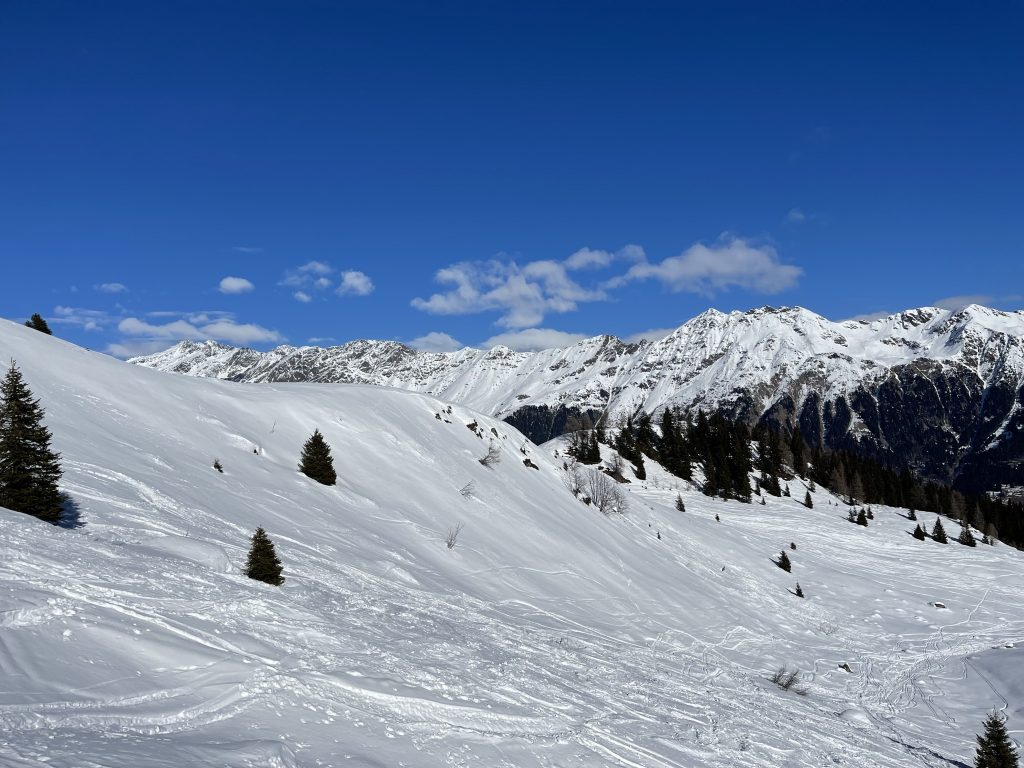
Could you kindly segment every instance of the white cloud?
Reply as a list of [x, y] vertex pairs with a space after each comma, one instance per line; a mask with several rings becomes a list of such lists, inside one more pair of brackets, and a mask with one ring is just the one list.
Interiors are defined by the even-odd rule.
[[321, 289], [331, 286], [331, 281], [325, 277], [333, 272], [333, 268], [325, 262], [314, 260], [286, 272], [280, 284], [286, 286], [296, 288], [306, 288], [313, 287]]
[[95, 310], [57, 305], [54, 310], [54, 317], [50, 318], [48, 322], [59, 324], [77, 326], [86, 331], [97, 331], [113, 321], [114, 317], [104, 310]]
[[374, 285], [372, 281], [367, 275], [360, 271], [352, 270], [348, 270], [341, 273], [341, 282], [337, 290], [338, 295], [348, 295], [365, 296], [374, 291]]
[[297, 268], [300, 273], [310, 273], [320, 275], [325, 275], [329, 274], [333, 271], [331, 266], [325, 262], [313, 260]]
[[263, 248], [258, 247], [244, 246], [233, 246], [232, 250], [243, 253], [248, 254], [257, 254], [262, 252]]
[[408, 345], [422, 352], [450, 352], [462, 349], [465, 345], [448, 334], [440, 332], [431, 332], [408, 341]]
[[241, 277], [227, 276], [222, 279], [219, 284], [219, 292], [226, 294], [239, 294], [252, 291], [255, 287], [253, 283], [247, 279]]
[[125, 359], [151, 354], [162, 351], [167, 348], [168, 344], [167, 340], [126, 340], [121, 342], [109, 344], [106, 348], [106, 353], [118, 358]]
[[128, 290], [127, 286], [119, 282], [112, 282], [108, 283], [103, 283], [94, 286], [94, 289], [106, 293], [118, 293], [127, 292]]
[[283, 338], [280, 333], [252, 323], [238, 324], [231, 320], [219, 320], [202, 327], [202, 332], [208, 337], [231, 342], [237, 344], [244, 344], [264, 342], [281, 342]]
[[677, 328], [661, 328], [657, 329], [652, 329], [632, 334], [621, 339], [627, 343], [633, 344], [645, 340], [653, 342], [662, 340], [675, 331]]
[[335, 337], [311, 337], [308, 339], [308, 343], [313, 344], [321, 344], [327, 342], [331, 342], [335, 341]]
[[162, 324], [154, 324], [131, 316], [120, 321], [117, 328], [120, 332], [129, 336], [146, 337], [150, 340], [161, 339], [214, 339], [226, 341], [236, 344], [246, 344], [260, 342], [279, 342], [284, 340], [280, 333], [255, 324], [235, 322], [232, 318], [224, 317], [212, 319], [203, 314], [187, 319], [180, 319]]
[[517, 351], [536, 351], [546, 349], [568, 347], [586, 338], [584, 334], [570, 333], [552, 329], [536, 328], [502, 333], [494, 336], [484, 341], [480, 346], [487, 348], [502, 345]]
[[630, 282], [655, 278], [673, 292], [688, 292], [709, 296], [732, 287], [736, 287], [755, 292], [773, 294], [795, 286], [803, 272], [801, 268], [781, 263], [774, 248], [768, 245], [756, 246], [741, 238], [726, 235], [710, 246], [700, 243], [694, 244], [681, 255], [667, 258], [659, 263], [640, 262], [631, 267], [626, 274], [606, 282], [607, 287], [617, 287]]
[[970, 295], [965, 295], [953, 296], [937, 299], [931, 304], [938, 308], [956, 311], [971, 304], [976, 304], [986, 306], [992, 306], [999, 300], [991, 295], [975, 294]]
[[[454, 315], [496, 311], [502, 313], [497, 324], [507, 328], [521, 328], [538, 324], [548, 312], [561, 313], [576, 310], [579, 302], [596, 301], [606, 298], [604, 291], [585, 288], [569, 277], [565, 262], [539, 261], [530, 262], [521, 267], [514, 262], [495, 259], [483, 262], [464, 262], [455, 264], [438, 271], [435, 278], [440, 283], [454, 286], [450, 291], [434, 294], [427, 299], [417, 298], [412, 301], [412, 306], [432, 314]], [[592, 257], [588, 256], [577, 263], [594, 263]]]
[[803, 223], [808, 217], [800, 208], [793, 208], [786, 214], [785, 221], [788, 223]]
[[312, 297], [307, 293], [303, 291], [295, 291], [293, 294], [293, 298], [302, 303], [309, 303], [312, 301]]

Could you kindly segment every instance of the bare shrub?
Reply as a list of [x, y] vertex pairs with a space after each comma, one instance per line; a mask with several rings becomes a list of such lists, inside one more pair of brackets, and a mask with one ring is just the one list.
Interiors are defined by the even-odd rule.
[[486, 467], [490, 467], [500, 462], [501, 456], [500, 447], [492, 441], [489, 447], [486, 455], [478, 460], [480, 464]]
[[475, 481], [471, 481], [461, 488], [459, 492], [463, 498], [470, 498], [474, 495], [475, 489]]
[[460, 534], [463, 528], [462, 523], [458, 523], [455, 527], [448, 530], [445, 541], [448, 550], [454, 549], [457, 543]]
[[769, 679], [773, 683], [782, 689], [787, 691], [791, 690], [800, 695], [807, 695], [808, 690], [805, 686], [797, 685], [800, 678], [800, 674], [798, 669], [789, 670], [786, 666], [782, 666], [775, 671]]
[[627, 511], [628, 505], [625, 494], [616, 482], [603, 472], [591, 470], [586, 475], [585, 488], [586, 494], [594, 505], [604, 514], [622, 514]]
[[584, 486], [584, 479], [583, 472], [575, 458], [571, 458], [564, 463], [565, 473], [562, 477], [563, 483], [566, 487], [574, 496], [578, 497], [582, 491]]

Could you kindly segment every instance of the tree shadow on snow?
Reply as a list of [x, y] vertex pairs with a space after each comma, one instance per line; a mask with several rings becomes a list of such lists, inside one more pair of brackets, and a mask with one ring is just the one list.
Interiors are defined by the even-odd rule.
[[60, 513], [58, 519], [55, 524], [61, 528], [70, 529], [74, 529], [84, 527], [85, 523], [81, 516], [81, 511], [77, 502], [69, 494], [64, 494]]

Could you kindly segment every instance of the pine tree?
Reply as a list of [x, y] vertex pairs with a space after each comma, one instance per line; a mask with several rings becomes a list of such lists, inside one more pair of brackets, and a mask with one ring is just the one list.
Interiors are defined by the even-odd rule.
[[926, 539], [926, 535], [924, 530], [919, 524], [917, 524], [913, 533], [914, 538], [922, 541]]
[[858, 513], [856, 519], [856, 524], [867, 527], [868, 525], [868, 519], [866, 515], [865, 510], [862, 508]]
[[685, 512], [685, 505], [681, 497], [681, 494], [677, 494], [676, 504], [676, 508], [678, 511]]
[[26, 326], [34, 329], [48, 335], [52, 335], [52, 332], [45, 320], [40, 314], [34, 313], [29, 320], [25, 322]]
[[809, 490], [805, 493], [804, 506], [809, 509], [813, 508], [813, 501]]
[[283, 584], [282, 565], [276, 554], [273, 543], [262, 527], [258, 527], [253, 536], [247, 562], [246, 575], [250, 578], [274, 585]]
[[797, 583], [796, 586], [795, 594], [797, 597], [804, 598], [804, 594], [802, 589], [799, 583]]
[[941, 519], [937, 517], [935, 524], [932, 531], [932, 539], [937, 542], [944, 544], [948, 542], [948, 539], [943, 526], [942, 527]]
[[776, 561], [776, 565], [780, 568], [788, 572], [792, 571], [791, 570], [791, 563], [787, 554], [784, 550], [780, 552], [778, 560]]
[[993, 712], [989, 714], [984, 723], [984, 734], [976, 737], [978, 743], [975, 761], [975, 768], [1018, 768], [1018, 755], [1015, 747], [1009, 737], [1002, 718]]
[[977, 543], [975, 538], [972, 533], [969, 525], [964, 524], [958, 537], [958, 543], [971, 547], [975, 547]]
[[333, 460], [330, 448], [317, 428], [313, 434], [306, 442], [303, 447], [299, 469], [302, 473], [324, 485], [335, 485], [337, 477], [333, 465]]
[[26, 385], [20, 371], [12, 361], [11, 367], [0, 385], [0, 506], [32, 515], [52, 523], [58, 522], [63, 501], [58, 486], [61, 473], [58, 454], [50, 449], [51, 434], [42, 422], [44, 412]]
[[917, 520], [917, 516], [914, 510], [915, 509], [910, 508], [907, 517], [907, 519], [911, 521], [915, 521]]

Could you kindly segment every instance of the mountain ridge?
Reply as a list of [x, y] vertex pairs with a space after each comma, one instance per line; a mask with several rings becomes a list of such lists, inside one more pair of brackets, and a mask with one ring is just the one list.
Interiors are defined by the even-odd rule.
[[161, 353], [132, 359], [132, 363], [169, 372], [255, 383], [295, 381], [372, 384], [422, 392], [508, 420], [538, 443], [558, 435], [576, 418], [584, 424], [606, 414], [613, 419], [643, 411], [654, 413], [664, 408], [718, 410], [749, 423], [768, 422], [787, 430], [799, 427], [813, 446], [861, 450], [890, 463], [904, 462], [921, 474], [976, 491], [1014, 482], [1024, 457], [1024, 314], [971, 305], [956, 311], [924, 306], [873, 320], [831, 321], [801, 307], [769, 307], [726, 313], [710, 308], [656, 341], [627, 342], [610, 335], [593, 336], [567, 347], [520, 353], [500, 345], [487, 350], [468, 347], [449, 353], [420, 352], [396, 341], [357, 340], [329, 348], [284, 345], [265, 352], [208, 342], [185, 341]]

